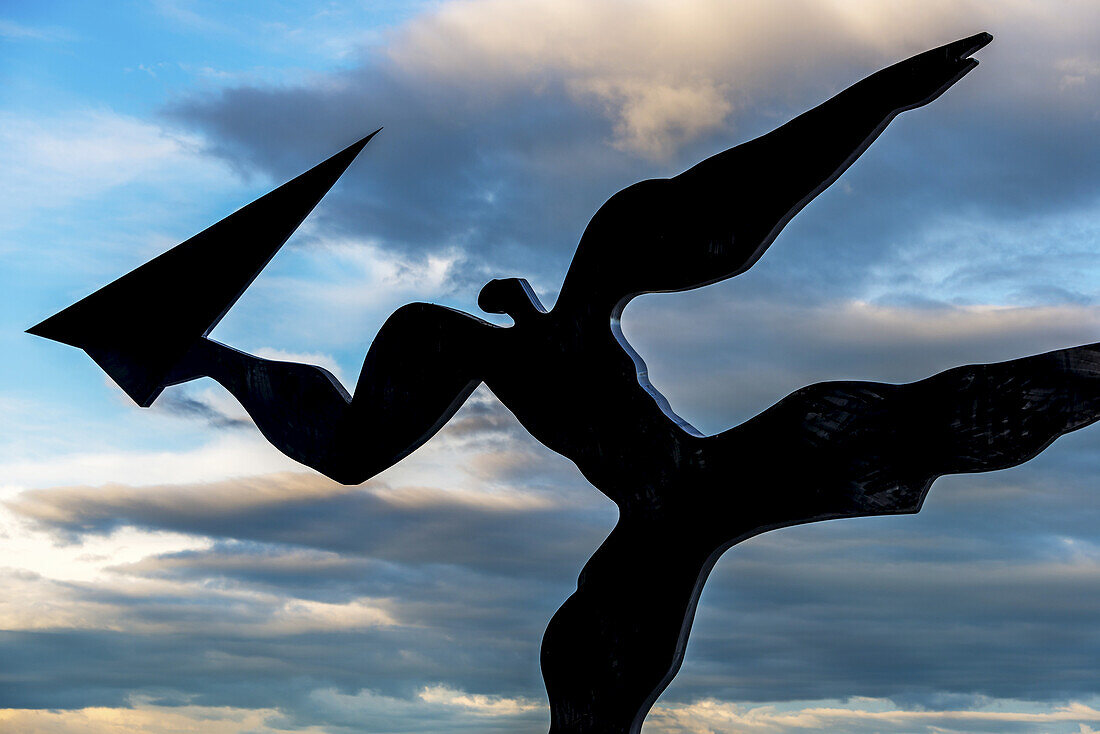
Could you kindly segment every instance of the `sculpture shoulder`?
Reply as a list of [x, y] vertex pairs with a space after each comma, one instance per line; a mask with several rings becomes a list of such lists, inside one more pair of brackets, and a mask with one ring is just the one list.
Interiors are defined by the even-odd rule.
[[379, 332], [379, 337], [385, 336], [395, 337], [401, 334], [415, 335], [416, 339], [435, 338], [451, 344], [457, 339], [464, 337], [479, 339], [501, 328], [474, 315], [449, 307], [427, 302], [413, 302], [400, 307], [387, 319]]
[[661, 403], [640, 379], [636, 362], [617, 340], [609, 319], [587, 323], [555, 318], [549, 313], [537, 323], [502, 330], [499, 357], [486, 375], [487, 386], [539, 442], [574, 462], [594, 485], [614, 500], [619, 493], [614, 488], [629, 473], [622, 470], [625, 465], [650, 467], [655, 461], [682, 454], [676, 448], [691, 435], [667, 413]]

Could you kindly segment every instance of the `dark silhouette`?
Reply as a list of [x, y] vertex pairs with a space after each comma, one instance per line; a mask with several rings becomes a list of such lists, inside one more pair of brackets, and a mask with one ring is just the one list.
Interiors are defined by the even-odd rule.
[[32, 333], [84, 349], [130, 397], [142, 407], [148, 407], [170, 382], [165, 378], [197, 339], [207, 336], [375, 134], [377, 130], [331, 158], [103, 288], [28, 330]]
[[360, 150], [369, 137], [197, 236], [32, 329], [34, 333], [84, 348], [140, 405], [149, 405], [164, 386], [204, 376], [215, 378], [243, 404], [265, 436], [285, 454], [342, 483], [362, 482], [412, 452], [443, 425], [482, 381], [540, 442], [570, 459], [621, 511], [615, 529], [584, 567], [575, 592], [548, 623], [541, 659], [555, 733], [634, 733], [681, 663], [698, 596], [713, 564], [728, 547], [767, 530], [825, 519], [918, 512], [933, 479], [945, 474], [989, 471], [1025, 463], [1061, 435], [1100, 418], [1100, 345], [1084, 346], [998, 364], [963, 366], [909, 385], [833, 381], [802, 388], [746, 423], [714, 436], [703, 436], [675, 414], [646, 379], [645, 366], [617, 327], [622, 308], [639, 293], [688, 290], [739, 274], [754, 264], [789, 219], [841, 174], [900, 112], [929, 103], [978, 64], [970, 55], [993, 39], [984, 32], [914, 57], [872, 75], [765, 136], [718, 154], [672, 179], [642, 181], [616, 194], [598, 210], [585, 231], [555, 307], [548, 313], [523, 279], [493, 280], [482, 289], [478, 304], [487, 312], [509, 314], [516, 325], [502, 328], [461, 312], [425, 303], [403, 306], [388, 319], [370, 348], [353, 396], [320, 367], [259, 359], [204, 337]]

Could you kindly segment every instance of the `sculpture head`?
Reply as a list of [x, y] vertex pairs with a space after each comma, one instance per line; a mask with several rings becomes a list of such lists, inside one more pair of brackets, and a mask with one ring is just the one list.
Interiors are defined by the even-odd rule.
[[505, 314], [512, 317], [517, 325], [532, 316], [546, 312], [537, 295], [526, 279], [522, 278], [491, 279], [481, 290], [478, 297], [478, 306], [487, 313]]

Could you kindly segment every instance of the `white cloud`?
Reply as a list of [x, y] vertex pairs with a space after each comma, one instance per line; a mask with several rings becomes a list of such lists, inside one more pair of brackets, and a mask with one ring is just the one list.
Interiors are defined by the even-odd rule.
[[92, 707], [72, 710], [0, 709], [0, 730], [25, 734], [187, 734], [199, 732], [207, 734], [305, 734], [324, 731], [318, 727], [285, 729], [271, 722], [281, 717], [281, 712], [276, 709], [256, 709], [186, 705], [180, 706], [159, 706], [148, 703], [139, 702], [132, 708]]
[[447, 505], [480, 509], [490, 511], [510, 512], [531, 511], [549, 508], [562, 505], [547, 496], [513, 491], [492, 492], [466, 488], [444, 489], [432, 487], [417, 487], [413, 486], [389, 487], [381, 486], [372, 490], [373, 494], [384, 500], [391, 506], [407, 508], [430, 508], [434, 506]]
[[1039, 3], [1022, 0], [998, 3], [913, 0], [885, 3], [868, 0], [785, 0], [781, 2], [700, 0], [671, 3], [656, 0], [589, 2], [582, 0], [476, 0], [445, 4], [410, 21], [391, 38], [387, 53], [406, 72], [442, 80], [482, 99], [514, 89], [543, 89], [559, 83], [578, 100], [602, 106], [613, 124], [615, 146], [651, 157], [665, 157], [680, 144], [724, 125], [731, 113], [781, 80], [785, 89], [796, 88], [826, 61], [881, 64], [984, 29], [1011, 37], [1021, 68], [1032, 78], [1074, 87], [1092, 73], [1093, 63], [1085, 56], [1051, 64], [1052, 49], [1089, 49], [1100, 21], [1094, 3], [1082, 2]]
[[602, 105], [613, 122], [616, 146], [654, 157], [666, 156], [679, 144], [721, 126], [739, 101], [780, 79], [803, 78], [819, 58], [886, 61], [907, 50], [921, 51], [933, 39], [945, 41], [977, 30], [973, 24], [997, 16], [975, 3], [935, 2], [880, 3], [848, 0], [731, 3], [707, 0], [674, 3], [618, 0], [596, 3], [579, 0], [480, 0], [447, 4], [406, 24], [387, 52], [405, 70], [443, 80], [482, 95], [561, 82], [577, 99]]
[[12, 499], [8, 504], [18, 509], [21, 515], [49, 523], [81, 523], [110, 517], [123, 506], [135, 509], [152, 511], [175, 507], [194, 514], [216, 514], [244, 509], [276, 506], [289, 502], [308, 502], [360, 491], [308, 473], [287, 473], [268, 476], [242, 477], [219, 482], [179, 483], [155, 486], [137, 486], [113, 483], [96, 486], [59, 487], [22, 493]]
[[[659, 704], [647, 719], [643, 731], [652, 734], [781, 734], [797, 732], [841, 730], [855, 734], [873, 733], [919, 734], [987, 732], [1001, 726], [1030, 732], [1094, 734], [1100, 711], [1081, 702], [1055, 707], [1039, 706], [1023, 701], [991, 701], [985, 710], [970, 711], [904, 710], [885, 699], [854, 699], [848, 703], [830, 702], [804, 706], [747, 706], [706, 698], [689, 704]], [[326, 726], [283, 728], [278, 723], [283, 715], [278, 709], [195, 706], [159, 706], [137, 699], [132, 707], [100, 707], [61, 711], [34, 709], [0, 709], [0, 728], [32, 734], [180, 734], [199, 731], [209, 734], [269, 734], [330, 731]], [[422, 687], [414, 701], [364, 691], [351, 695], [328, 689], [313, 691], [311, 701], [323, 712], [346, 721], [422, 722], [428, 708], [437, 716], [448, 712], [452, 717], [444, 726], [475, 725], [478, 719], [521, 720], [541, 712], [545, 704], [528, 699], [470, 694], [442, 685]]]
[[[0, 629], [11, 631], [28, 630], [103, 630], [136, 634], [224, 634], [242, 638], [287, 636], [311, 632], [349, 631], [398, 625], [395, 606], [387, 600], [360, 596], [337, 604], [297, 598], [244, 588], [220, 588], [203, 580], [183, 581], [139, 578], [116, 574], [113, 578], [97, 580], [94, 585], [56, 582], [25, 571], [6, 570], [0, 576], [4, 592], [0, 602]], [[141, 602], [153, 596], [160, 599], [152, 615]]]
[[324, 240], [311, 250], [311, 255], [324, 259], [327, 275], [339, 282], [324, 284], [324, 297], [334, 304], [362, 309], [389, 303], [406, 294], [420, 293], [430, 295], [440, 293], [446, 286], [455, 266], [464, 257], [457, 250], [429, 255], [421, 260], [407, 257], [379, 248], [369, 241], [348, 238]]
[[64, 29], [56, 27], [47, 27], [31, 26], [0, 18], [0, 37], [12, 40], [53, 41], [67, 41], [73, 39], [73, 34]]
[[60, 208], [79, 200], [93, 197], [123, 184], [156, 176], [170, 176], [178, 186], [184, 181], [199, 183], [225, 177], [228, 169], [224, 164], [201, 155], [199, 140], [193, 136], [166, 130], [152, 123], [102, 108], [69, 111], [52, 115], [29, 115], [0, 111], [0, 167], [5, 174], [0, 180], [0, 221], [7, 228], [25, 221], [35, 210]]
[[[187, 513], [212, 516], [224, 512], [315, 500], [319, 501], [357, 492], [371, 493], [391, 506], [404, 508], [456, 505], [499, 511], [531, 510], [574, 503], [582, 499], [568, 492], [575, 485], [588, 487], [571, 463], [528, 438], [514, 417], [482, 387], [436, 438], [362, 487], [343, 486], [301, 466], [272, 447], [253, 429], [229, 434], [215, 432], [213, 442], [185, 451], [111, 451], [62, 455], [0, 464], [0, 474], [7, 482], [0, 486], [0, 533], [10, 528], [9, 539], [23, 536], [3, 505], [18, 509], [20, 516], [52, 524], [100, 522], [125, 507], [143, 513], [185, 508]], [[552, 473], [560, 480], [553, 495], [534, 491], [515, 478], [527, 472]], [[163, 536], [161, 553], [183, 542], [183, 536]], [[593, 490], [581, 496], [595, 502], [599, 495]], [[44, 538], [26, 540], [28, 549]], [[488, 412], [492, 420], [477, 421]]]
[[181, 451], [108, 451], [93, 453], [74, 453], [31, 460], [14, 460], [0, 464], [0, 475], [5, 483], [0, 486], [0, 498], [10, 497], [25, 488], [65, 485], [97, 485], [119, 483], [142, 485], [213, 481], [226, 478], [281, 471], [301, 471], [301, 466], [272, 448], [258, 433], [243, 435], [217, 434], [212, 442], [194, 449]]
[[[92, 583], [105, 577], [105, 569], [117, 564], [133, 563], [152, 555], [204, 549], [211, 545], [208, 539], [179, 533], [121, 528], [107, 535], [84, 537], [77, 543], [57, 544], [47, 531], [31, 526], [4, 506], [0, 504], [0, 538], [3, 550], [3, 560], [0, 564], [0, 569], [6, 567], [22, 574], [32, 574], [54, 580]], [[10, 602], [13, 596], [10, 589], [5, 589], [5, 596]]]
[[[277, 272], [265, 273], [246, 293], [211, 336], [236, 346], [232, 335], [239, 334], [267, 342], [256, 352], [281, 358], [303, 357], [332, 371], [350, 391], [353, 386], [349, 372], [343, 372], [333, 359], [318, 351], [356, 347], [366, 351], [371, 337], [398, 304], [416, 300], [429, 300], [447, 294], [463, 254], [454, 249], [420, 258], [385, 250], [366, 238], [321, 239], [311, 242], [308, 247], [291, 248], [281, 253]], [[269, 346], [276, 338], [282, 344], [306, 345], [284, 351]], [[308, 220], [300, 232], [307, 236], [315, 231]], [[357, 379], [359, 363], [353, 365]]]
[[443, 685], [426, 686], [418, 695], [419, 699], [427, 703], [459, 708], [478, 715], [487, 716], [512, 716], [522, 713], [541, 710], [544, 705], [540, 702], [535, 702], [528, 699], [476, 694], [471, 694]]
[[480, 720], [499, 718], [505, 722], [509, 719], [543, 713], [546, 704], [523, 698], [469, 693], [443, 684], [435, 684], [420, 688], [414, 701], [387, 696], [365, 689], [353, 694], [347, 694], [327, 689], [312, 691], [311, 698], [322, 710], [342, 718], [368, 722], [381, 717], [422, 721], [427, 714], [454, 716], [452, 725], [470, 724]]
[[748, 706], [712, 699], [704, 699], [688, 704], [659, 704], [648, 717], [645, 730], [653, 734], [715, 734], [719, 732], [737, 732], [745, 734], [765, 734], [801, 731], [892, 732], [912, 734], [930, 734], [947, 731], [962, 733], [970, 731], [989, 731], [991, 726], [1038, 726], [1040, 731], [1050, 731], [1048, 725], [1067, 724], [1084, 726], [1084, 722], [1100, 722], [1100, 711], [1082, 703], [1048, 707], [1042, 711], [1027, 710], [1035, 707], [1024, 702], [999, 701], [987, 710], [906, 710], [896, 708], [891, 701], [883, 699], [855, 699], [849, 704], [829, 704], [799, 708], [795, 706]]
[[[279, 600], [268, 620], [257, 628], [251, 624], [243, 626], [262, 634], [298, 634], [311, 631], [326, 631], [349, 630], [393, 626], [399, 623], [386, 602], [369, 598], [359, 598], [343, 603], [329, 603], [301, 599]], [[279, 597], [273, 597], [272, 602], [276, 601]]]
[[1071, 58], [1064, 59], [1058, 63], [1058, 67], [1063, 73], [1058, 87], [1063, 91], [1078, 90], [1084, 87], [1089, 82], [1100, 75], [1100, 61], [1094, 57], [1079, 56]]
[[656, 157], [666, 157], [683, 143], [721, 126], [733, 107], [721, 86], [709, 83], [683, 84], [666, 84], [635, 80], [612, 82], [602, 79], [586, 79], [569, 84], [570, 89], [579, 97], [593, 96], [603, 102], [614, 122], [614, 146], [622, 150], [647, 153]]

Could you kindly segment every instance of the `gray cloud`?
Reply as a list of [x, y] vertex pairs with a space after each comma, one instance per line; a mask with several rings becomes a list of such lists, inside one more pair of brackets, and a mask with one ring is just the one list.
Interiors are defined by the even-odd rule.
[[228, 429], [243, 428], [253, 424], [249, 421], [232, 415], [228, 415], [210, 402], [181, 390], [172, 390], [161, 396], [155, 404], [157, 410], [162, 410], [174, 415], [185, 418], [203, 421], [211, 428], [220, 429]]
[[[362, 722], [363, 709], [325, 713], [313, 705], [317, 690], [333, 689], [351, 695], [365, 688], [412, 703], [425, 682], [442, 682], [465, 691], [541, 699], [536, 650], [544, 623], [571, 588], [577, 567], [600, 536], [575, 522], [549, 527], [523, 519], [524, 513], [493, 513], [464, 542], [482, 550], [452, 559], [400, 557], [401, 539], [354, 552], [310, 549], [278, 542], [223, 540], [206, 550], [161, 555], [113, 568], [110, 579], [94, 584], [69, 584], [63, 597], [76, 613], [114, 609], [116, 629], [59, 629], [5, 632], [0, 641], [10, 678], [3, 691], [7, 702], [43, 707], [119, 704], [136, 691], [170, 700], [181, 695], [203, 705], [279, 706], [298, 723], [359, 723], [368, 731], [388, 731], [382, 720]], [[737, 547], [720, 562], [704, 593], [686, 664], [662, 702], [682, 705], [706, 696], [741, 702], [884, 696], [910, 707], [960, 705], [991, 697], [1059, 701], [1092, 693], [1097, 653], [1093, 631], [1100, 593], [1096, 564], [1095, 459], [1065, 461], [1065, 454], [1046, 463], [988, 476], [940, 480], [920, 516], [832, 522], [768, 534]], [[299, 600], [341, 605], [367, 596], [385, 601], [396, 623], [378, 627], [271, 631], [272, 606]], [[492, 555], [503, 551], [490, 536], [509, 536], [515, 524], [524, 529], [527, 541], [503, 549], [524, 560], [503, 566]], [[266, 535], [246, 513], [236, 513], [237, 536]], [[555, 534], [572, 548], [569, 560], [544, 539]], [[129, 583], [169, 583], [158, 591], [127, 592]], [[1066, 453], [1097, 456], [1093, 444]], [[460, 527], [472, 527], [464, 512], [450, 520]], [[36, 680], [66, 682], [44, 690]], [[422, 513], [429, 528], [436, 510]], [[88, 511], [76, 500], [73, 513]]]
[[[224, 481], [195, 486], [130, 487], [126, 486], [78, 487], [25, 491], [7, 505], [21, 516], [70, 537], [88, 533], [106, 533], [123, 526], [175, 531], [203, 536], [277, 543], [417, 564], [444, 563], [456, 565], [473, 564], [510, 574], [548, 573], [595, 546], [609, 528], [609, 516], [592, 505], [557, 505], [542, 498], [483, 498], [477, 502], [439, 490], [411, 487], [381, 492], [341, 486], [316, 476], [291, 474]], [[524, 551], [532, 537], [547, 537], [552, 556], [534, 561]]]
[[1068, 305], [1031, 308], [960, 307], [944, 304], [896, 306], [847, 301], [783, 303], [743, 291], [735, 281], [686, 294], [649, 296], [633, 303], [622, 316], [626, 336], [647, 362], [650, 379], [688, 420], [707, 432], [718, 432], [747, 419], [804, 385], [831, 380], [916, 381], [958, 365], [1002, 361], [1100, 340], [1100, 318], [1094, 308]]
[[[619, 34], [585, 32], [618, 5], [577, 6], [566, 27], [548, 2], [528, 2], [520, 9], [482, 1], [430, 13], [390, 38], [387, 50], [366, 52], [361, 66], [293, 87], [240, 86], [177, 101], [168, 115], [204, 133], [214, 154], [282, 178], [379, 123], [387, 126], [324, 212], [329, 228], [366, 235], [406, 254], [457, 246], [473, 255], [455, 277], [471, 290], [486, 277], [517, 268], [554, 290], [585, 222], [606, 196], [636, 180], [674, 173], [733, 143], [763, 132], [896, 57], [989, 25], [999, 40], [983, 52], [983, 66], [932, 107], [903, 115], [839, 185], [798, 218], [777, 246], [787, 251], [775, 264], [789, 292], [832, 294], [857, 290], [875, 264], [889, 262], [901, 249], [946, 230], [958, 256], [960, 216], [977, 225], [977, 237], [996, 238], [992, 224], [1096, 207], [1097, 179], [1095, 77], [1087, 61], [1100, 20], [1086, 3], [1067, 8], [1067, 17], [1036, 18], [1022, 6], [996, 12], [975, 4], [898, 4], [889, 11], [861, 9], [879, 15], [875, 35], [843, 11], [796, 2], [752, 13], [733, 6], [631, 7], [636, 22]], [[705, 87], [732, 110], [687, 133], [657, 101], [668, 89], [674, 101]], [[651, 144], [669, 152], [657, 163], [634, 154]], [[891, 28], [899, 40], [888, 49], [882, 39]], [[613, 144], [625, 125], [627, 145]], [[522, 21], [522, 34], [507, 24]]]

